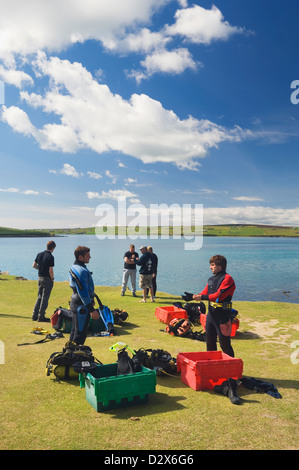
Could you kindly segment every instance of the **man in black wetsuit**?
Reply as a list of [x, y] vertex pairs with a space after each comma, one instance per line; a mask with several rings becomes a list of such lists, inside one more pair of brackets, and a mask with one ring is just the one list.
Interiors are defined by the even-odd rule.
[[227, 261], [225, 257], [221, 255], [215, 255], [210, 260], [210, 268], [213, 274], [209, 279], [207, 285], [200, 294], [193, 295], [193, 299], [198, 301], [209, 300], [209, 306], [206, 321], [206, 335], [207, 351], [212, 351], [217, 350], [217, 336], [218, 336], [221, 349], [225, 353], [234, 358], [234, 352], [232, 347], [230, 338], [232, 326], [231, 317], [232, 301], [232, 297], [236, 287], [233, 279], [226, 271]]
[[36, 320], [42, 322], [48, 322], [51, 320], [45, 317], [46, 310], [48, 306], [49, 298], [53, 287], [54, 275], [53, 269], [54, 265], [54, 258], [52, 254], [56, 246], [55, 241], [49, 241], [47, 244], [47, 248], [45, 251], [38, 253], [33, 264], [33, 268], [38, 269], [38, 297], [35, 305], [33, 311], [32, 320]]

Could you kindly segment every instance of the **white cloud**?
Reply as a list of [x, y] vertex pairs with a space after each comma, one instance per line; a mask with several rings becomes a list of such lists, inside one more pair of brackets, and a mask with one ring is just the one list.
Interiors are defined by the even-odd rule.
[[[21, 190], [18, 188], [11, 187], [9, 188], [0, 188], [0, 192], [9, 193], [16, 193], [24, 195], [37, 195], [41, 194], [40, 192], [35, 190], [29, 189], [25, 190]], [[53, 195], [52, 193], [45, 191], [44, 190], [43, 194], [48, 195]]]
[[124, 35], [126, 28], [135, 25], [147, 23], [155, 11], [163, 5], [168, 4], [169, 0], [113, 0], [87, 0], [83, 2], [79, 0], [38, 0], [28, 0], [21, 2], [17, 0], [1, 0], [0, 33], [0, 58], [10, 64], [14, 63], [15, 55], [25, 56], [34, 53], [38, 50], [59, 51], [74, 43], [92, 39], [100, 41], [107, 46], [114, 41], [117, 35]]
[[101, 194], [97, 192], [86, 192], [88, 199], [105, 199], [120, 200], [128, 198], [136, 198], [138, 195], [127, 190], [123, 190], [119, 189], [121, 190], [116, 190], [102, 191], [102, 193]]
[[19, 192], [19, 189], [11, 187], [12, 188], [0, 188], [0, 192], [15, 193]]
[[65, 163], [62, 169], [58, 171], [56, 170], [49, 170], [50, 173], [66, 175], [66, 176], [70, 176], [76, 178], [80, 178], [78, 177], [83, 176], [83, 173], [77, 171], [72, 165]]
[[23, 110], [18, 107], [14, 106], [7, 108], [6, 106], [2, 106], [1, 120], [8, 124], [17, 132], [22, 134], [26, 136], [31, 136], [36, 137], [35, 127], [32, 125], [28, 116]]
[[125, 185], [134, 184], [132, 183], [137, 183], [137, 179], [136, 179], [129, 177], [125, 179]]
[[0, 78], [3, 82], [16, 86], [17, 88], [21, 88], [26, 85], [33, 85], [33, 80], [31, 76], [24, 72], [19, 70], [13, 69], [15, 68], [8, 69], [2, 66], [0, 66]]
[[260, 206], [243, 206], [239, 207], [228, 207], [224, 208], [218, 207], [204, 207], [204, 214], [203, 221], [204, 225], [223, 224], [267, 224], [272, 225], [299, 226], [299, 207], [291, 209], [276, 208]]
[[141, 78], [145, 78], [150, 76], [158, 72], [174, 74], [180, 74], [188, 68], [195, 70], [197, 66], [190, 53], [186, 48], [179, 48], [171, 51], [163, 50], [158, 50], [147, 56], [145, 60], [141, 61], [141, 65], [145, 68], [146, 72], [145, 74], [140, 74], [139, 77], [137, 75], [137, 81], [140, 81]]
[[144, 94], [133, 94], [128, 101], [111, 92], [107, 85], [99, 84], [81, 64], [53, 57], [48, 60], [44, 54], [39, 54], [36, 60], [36, 66], [40, 75], [49, 77], [49, 88], [46, 88], [44, 96], [33, 93], [21, 92], [21, 98], [30, 106], [36, 109], [41, 108], [45, 113], [54, 114], [60, 119], [60, 123], [47, 124], [39, 129], [32, 124], [27, 114], [21, 109], [14, 106], [7, 108], [3, 107], [1, 119], [12, 127], [15, 131], [34, 138], [42, 149], [64, 152], [76, 152], [82, 149], [90, 149], [100, 154], [106, 152], [115, 151], [135, 157], [145, 163], [164, 162], [174, 163], [180, 168], [196, 169], [199, 164], [196, 159], [205, 157], [210, 147], [216, 147], [222, 142], [237, 142], [252, 134], [248, 131], [244, 131], [238, 127], [227, 129], [207, 120], [198, 120], [192, 117], [182, 120], [171, 110], [164, 109], [161, 103]]
[[[214, 6], [209, 10], [197, 5], [187, 8], [187, 0], [177, 0], [181, 8], [176, 11], [174, 25], [162, 26], [160, 31], [153, 31], [148, 27], [153, 21], [153, 15], [173, 0], [87, 0], [83, 2], [79, 0], [38, 0], [27, 0], [23, 2], [16, 0], [1, 0], [0, 32], [0, 58], [7, 66], [2, 71], [7, 81], [19, 87], [26, 83], [32, 84], [32, 78], [27, 74], [16, 69], [20, 61], [42, 50], [52, 54], [57, 53], [78, 42], [93, 40], [97, 41], [107, 50], [119, 54], [135, 53], [150, 54], [141, 63], [147, 69], [128, 73], [139, 81], [158, 72], [182, 73], [187, 67], [195, 70], [195, 63], [188, 51], [188, 57], [182, 57], [176, 50], [166, 51], [176, 36], [194, 43], [207, 44], [215, 40], [226, 40], [233, 34], [244, 32], [243, 28], [232, 26], [225, 20], [220, 10]], [[103, 72], [100, 68], [95, 75], [102, 80]], [[167, 68], [161, 59], [166, 58]], [[165, 50], [163, 55], [159, 51]], [[175, 58], [176, 65], [172, 64]], [[49, 129], [50, 132], [58, 129]]]
[[22, 192], [22, 194], [27, 195], [38, 195], [39, 193], [38, 191], [30, 190], [26, 190]]
[[193, 5], [192, 7], [180, 10], [177, 11], [175, 15], [176, 20], [175, 24], [167, 27], [166, 30], [167, 34], [172, 35], [180, 35], [187, 39], [193, 43], [202, 44], [208, 44], [216, 40], [226, 40], [233, 34], [245, 32], [243, 28], [232, 26], [225, 20], [221, 12], [214, 4], [210, 10], [204, 8], [198, 5]]
[[117, 181], [117, 177], [115, 175], [111, 174], [111, 173], [108, 169], [107, 171], [106, 169], [105, 174], [108, 178], [110, 178], [112, 184], [116, 184]]
[[87, 175], [91, 178], [94, 179], [98, 179], [102, 178], [102, 175], [98, 173], [89, 171], [87, 171]]
[[143, 28], [135, 33], [130, 33], [126, 35], [122, 38], [116, 38], [114, 42], [111, 41], [109, 44], [109, 48], [113, 51], [123, 53], [133, 52], [148, 53], [156, 49], [160, 49], [166, 46], [166, 44], [173, 40], [170, 36], [165, 36], [164, 32], [153, 32], [147, 28]]
[[254, 197], [242, 196], [238, 196], [240, 197], [232, 197], [233, 200], [249, 202], [252, 201], [252, 202], [255, 201], [263, 201], [263, 199], [262, 198]]

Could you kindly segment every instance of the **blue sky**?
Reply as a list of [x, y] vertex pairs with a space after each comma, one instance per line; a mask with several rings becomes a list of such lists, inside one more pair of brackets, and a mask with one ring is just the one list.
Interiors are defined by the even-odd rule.
[[299, 120], [298, 4], [298, 0], [220, 0], [211, 1], [167, 0], [66, 0], [38, 1], [2, 0], [0, 20], [0, 79], [5, 93], [0, 96], [0, 208], [0, 226], [27, 228], [87, 227], [97, 224], [96, 207], [100, 204], [117, 205], [118, 199], [125, 196], [127, 205], [138, 204], [147, 207], [156, 204], [203, 205], [204, 224], [250, 223], [299, 226], [298, 174]]

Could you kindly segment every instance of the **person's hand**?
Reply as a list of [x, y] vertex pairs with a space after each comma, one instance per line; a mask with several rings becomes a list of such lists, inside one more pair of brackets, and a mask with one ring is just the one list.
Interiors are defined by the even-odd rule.
[[191, 293], [189, 293], [185, 291], [185, 293], [184, 293], [185, 295], [182, 295], [183, 301], [184, 299], [187, 303], [188, 302], [193, 300], [193, 294]]
[[95, 311], [92, 311], [90, 315], [91, 315], [92, 319], [96, 320], [99, 319], [99, 314], [98, 310], [93, 310]]
[[193, 300], [200, 301], [201, 301], [201, 295], [193, 295]]

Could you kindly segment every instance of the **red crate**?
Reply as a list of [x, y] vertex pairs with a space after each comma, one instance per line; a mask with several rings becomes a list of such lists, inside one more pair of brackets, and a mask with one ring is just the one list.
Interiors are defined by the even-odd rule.
[[[232, 321], [232, 331], [230, 336], [234, 338], [239, 327], [239, 320], [236, 318], [235, 317]], [[201, 314], [200, 317], [200, 322], [204, 329], [205, 329], [206, 321], [206, 314]]]
[[235, 337], [236, 333], [236, 331], [237, 331], [239, 327], [239, 323], [240, 323], [238, 319], [236, 318], [235, 317], [232, 321], [232, 328], [231, 337]]
[[231, 357], [221, 351], [209, 351], [205, 352], [199, 352], [179, 353], [177, 357], [177, 368], [178, 372], [181, 372], [181, 381], [195, 390], [209, 390], [213, 389], [215, 385], [219, 385], [230, 377], [236, 379], [242, 377], [243, 367], [243, 361], [240, 359]]
[[170, 321], [176, 318], [183, 318], [188, 319], [188, 316], [186, 310], [179, 308], [175, 306], [167, 306], [163, 307], [157, 307], [155, 311], [155, 316], [162, 322], [168, 325]]

